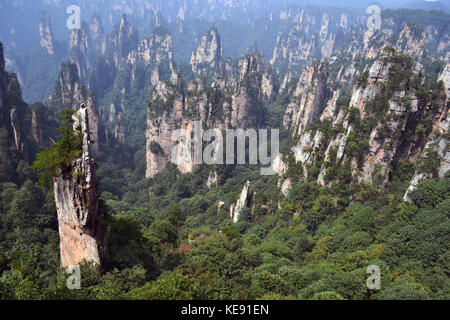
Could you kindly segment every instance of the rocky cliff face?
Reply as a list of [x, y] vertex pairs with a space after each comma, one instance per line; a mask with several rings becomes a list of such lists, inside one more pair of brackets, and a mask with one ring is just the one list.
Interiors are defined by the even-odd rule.
[[203, 35], [201, 42], [196, 51], [192, 55], [190, 62], [192, 67], [193, 72], [198, 76], [206, 76], [208, 69], [213, 69], [218, 67], [223, 55], [223, 47], [222, 42], [216, 28], [211, 28], [208, 32]]
[[106, 54], [109, 44], [108, 39], [103, 29], [101, 21], [98, 15], [95, 15], [91, 20], [88, 25], [83, 25], [81, 29], [72, 30], [69, 39], [69, 52], [70, 60], [78, 66], [78, 73], [82, 83], [87, 84], [91, 73], [97, 65], [94, 62], [98, 56]]
[[[420, 64], [414, 63], [411, 58], [399, 55], [389, 49], [371, 65], [369, 69], [360, 76], [352, 91], [349, 107], [336, 107], [336, 91], [324, 105], [324, 112], [319, 112], [321, 105], [312, 105], [303, 112], [298, 111], [301, 115], [300, 123], [310, 120], [309, 114], [316, 114], [322, 124], [314, 129], [301, 125], [301, 127], [292, 126], [292, 130], [298, 135], [297, 142], [292, 150], [295, 159], [306, 167], [318, 166], [320, 170], [316, 173], [306, 170], [304, 174], [316, 174], [317, 183], [326, 184], [333, 180], [339, 179], [338, 168], [351, 171], [350, 179], [356, 182], [368, 182], [382, 186], [388, 181], [390, 171], [396, 161], [403, 160], [415, 163], [426, 142], [426, 134], [430, 133], [429, 123], [434, 123], [437, 128], [442, 127], [440, 132], [445, 132], [447, 112], [444, 91], [436, 87], [430, 96], [424, 95], [422, 87], [424, 79], [423, 71]], [[292, 121], [293, 108], [288, 108], [284, 123], [290, 125]], [[445, 159], [445, 147], [441, 153]], [[414, 139], [406, 138], [412, 135], [415, 135]], [[443, 161], [443, 168], [447, 167]]]
[[155, 86], [161, 81], [169, 80], [173, 66], [173, 54], [174, 48], [171, 34], [168, 30], [162, 27], [154, 29], [149, 39], [145, 39], [139, 42], [137, 49], [131, 51], [128, 57], [128, 62], [130, 62], [133, 67], [133, 77], [136, 77], [137, 68], [142, 67], [150, 69], [150, 83]]
[[437, 59], [448, 60], [449, 52], [450, 34], [447, 23], [437, 24], [432, 21], [419, 21], [416, 15], [399, 14], [394, 11], [383, 12], [381, 28], [377, 31], [367, 23], [368, 16], [351, 15], [353, 20], [349, 19], [348, 12], [333, 12], [325, 9], [317, 12], [312, 11], [307, 8], [297, 8], [293, 7], [281, 11], [280, 20], [291, 25], [290, 29], [281, 32], [277, 39], [270, 62], [281, 74], [284, 78], [281, 88], [285, 87], [301, 70], [315, 59], [332, 62], [346, 57], [349, 62], [342, 72], [350, 76], [354, 69], [358, 69], [357, 65], [368, 59], [376, 59], [379, 54], [385, 46], [392, 46], [397, 52], [409, 55], [419, 62], [426, 63], [431, 59]]
[[88, 93], [86, 88], [81, 82], [78, 72], [78, 68], [76, 64], [68, 62], [62, 65], [57, 81], [55, 92], [51, 98], [51, 103], [60, 107], [69, 108], [77, 111], [82, 104], [87, 108], [89, 115], [89, 123], [91, 135], [92, 146], [93, 150], [97, 151], [99, 147], [99, 143], [104, 142], [104, 131], [101, 125], [100, 118], [96, 105], [95, 97], [90, 93]]
[[296, 86], [291, 92], [292, 97], [291, 102], [288, 106], [283, 120], [283, 124], [288, 130], [289, 128], [294, 136], [304, 131], [304, 130], [317, 116], [320, 111], [322, 106], [326, 100], [327, 96], [327, 81], [329, 76], [326, 64], [322, 64], [318, 62], [314, 62], [309, 67], [304, 70], [300, 76]]
[[19, 115], [19, 110], [25, 113], [27, 107], [20, 95], [20, 86], [15, 75], [5, 71], [5, 62], [2, 42], [0, 42], [0, 129], [0, 182], [13, 182], [16, 176], [16, 169], [19, 161], [28, 157], [25, 153], [25, 146], [23, 142], [23, 132], [24, 126]]
[[435, 114], [433, 124], [433, 129], [429, 137], [423, 152], [418, 162], [418, 165], [414, 175], [404, 197], [404, 201], [409, 201], [411, 193], [415, 190], [420, 182], [425, 179], [436, 177], [443, 178], [450, 169], [450, 116], [449, 112], [450, 86], [450, 65], [448, 62], [444, 70], [437, 80], [442, 81], [443, 88], [445, 89], [446, 98]]
[[74, 130], [80, 126], [83, 134], [83, 151], [81, 156], [73, 161], [72, 165], [63, 169], [60, 175], [54, 178], [54, 194], [58, 218], [60, 241], [60, 249], [61, 263], [62, 267], [77, 266], [84, 260], [93, 262], [100, 265], [104, 265], [104, 260], [106, 256], [106, 242], [104, 225], [102, 223], [103, 217], [99, 207], [99, 195], [93, 160], [91, 152], [91, 142], [89, 130], [89, 116], [88, 109], [81, 107], [74, 116]]
[[23, 151], [22, 141], [21, 132], [20, 121], [17, 108], [12, 108], [10, 112], [10, 117], [11, 125], [13, 130], [13, 134], [15, 146], [16, 149], [19, 150]]
[[115, 26], [109, 40], [109, 49], [112, 53], [114, 62], [117, 69], [122, 65], [124, 61], [128, 56], [130, 52], [138, 46], [139, 40], [138, 31], [127, 22], [126, 14], [123, 14], [120, 23]]
[[88, 76], [91, 69], [91, 62], [90, 47], [87, 34], [83, 29], [76, 29], [71, 32], [69, 44], [70, 56], [71, 61], [77, 65], [79, 79], [80, 78], [84, 84], [87, 82]]
[[39, 19], [40, 20], [39, 24], [40, 44], [41, 47], [45, 48], [48, 54], [52, 55], [55, 53], [54, 46], [54, 39], [52, 30], [50, 17], [44, 12], [41, 12]]
[[43, 132], [39, 117], [36, 108], [32, 109], [31, 129], [31, 135], [34, 142], [38, 145], [42, 145], [43, 139]]
[[[152, 177], [166, 167], [171, 157], [173, 148], [177, 145], [179, 153], [189, 146], [187, 139], [181, 137], [175, 142], [171, 141], [172, 133], [178, 129], [186, 130], [186, 137], [192, 137], [194, 130], [194, 121], [201, 121], [204, 128], [215, 128], [221, 130], [232, 127], [244, 129], [258, 126], [261, 104], [273, 90], [272, 78], [267, 66], [263, 64], [262, 57], [255, 55], [244, 57], [239, 63], [240, 69], [237, 76], [222, 76], [215, 79], [211, 86], [207, 87], [202, 79], [195, 79], [188, 84], [187, 88], [183, 87], [180, 76], [176, 70], [172, 70], [171, 80], [167, 82], [159, 82], [155, 89], [149, 108], [146, 137], [147, 137], [147, 177]], [[194, 159], [187, 159], [180, 153], [175, 158], [175, 162], [180, 172], [191, 172], [194, 166]]]
[[240, 71], [238, 80], [235, 86], [232, 103], [232, 113], [231, 126], [244, 129], [257, 126], [259, 121], [260, 110], [263, 99], [267, 99], [271, 94], [273, 89], [273, 85], [270, 71], [268, 67], [264, 65], [263, 58], [258, 55], [249, 55], [239, 61], [239, 65]]
[[[376, 58], [381, 50], [386, 46], [392, 46], [400, 53], [409, 55], [420, 62], [423, 59], [437, 59], [448, 59], [448, 54], [450, 34], [447, 26], [437, 26], [429, 22], [418, 21], [415, 17], [406, 17], [393, 16], [395, 12], [388, 13], [384, 12], [382, 16], [382, 22], [380, 30], [376, 30], [367, 27], [367, 17], [363, 17], [348, 30], [347, 41], [341, 41], [336, 48], [335, 53], [341, 55], [345, 54], [350, 56], [354, 59], [371, 59]], [[426, 47], [428, 57], [423, 55]]]
[[[170, 82], [160, 82], [156, 88], [149, 106], [146, 137], [147, 139], [147, 165], [146, 176], [151, 177], [163, 170], [171, 158], [172, 149], [175, 145], [179, 145], [180, 151], [184, 143], [182, 136], [178, 142], [172, 142], [172, 134], [174, 130], [181, 129], [188, 130], [189, 138], [193, 131], [193, 127], [190, 121], [184, 118], [185, 102], [185, 96], [180, 81], [178, 73], [174, 69]], [[177, 165], [182, 172], [187, 172], [191, 171], [193, 166], [192, 159], [183, 162], [181, 158]]]
[[348, 29], [349, 23], [347, 14], [341, 10], [334, 11], [324, 10], [320, 12], [316, 12], [307, 8], [301, 8], [291, 7], [281, 11], [280, 16], [281, 21], [291, 22], [292, 26], [289, 31], [281, 33], [278, 37], [275, 45], [270, 63], [284, 74], [287, 74], [289, 79], [297, 72], [314, 59], [324, 60], [330, 58], [334, 53], [336, 49], [336, 42], [342, 38]]
[[3, 50], [3, 45], [0, 41], [0, 124], [4, 115], [4, 107], [5, 103], [4, 100], [6, 96], [6, 81], [5, 66], [5, 62]]
[[97, 54], [103, 54], [106, 52], [107, 48], [107, 39], [99, 16], [95, 15], [90, 22], [88, 28], [89, 28], [88, 33], [91, 47], [93, 51]]

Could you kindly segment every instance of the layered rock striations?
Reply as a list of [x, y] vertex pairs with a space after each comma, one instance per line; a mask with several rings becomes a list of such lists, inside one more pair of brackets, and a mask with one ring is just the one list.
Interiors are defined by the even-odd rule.
[[17, 169], [21, 161], [28, 162], [34, 152], [42, 142], [42, 121], [40, 121], [37, 104], [32, 106], [27, 105], [22, 98], [21, 91], [21, 87], [16, 74], [5, 71], [5, 62], [2, 43], [0, 41], [0, 141], [0, 182], [10, 182], [19, 183], [19, 179]]
[[5, 65], [5, 61], [3, 49], [3, 45], [0, 41], [0, 124], [4, 115], [4, 109], [6, 94], [6, 80]]
[[137, 48], [139, 42], [139, 38], [138, 31], [128, 23], [127, 19], [125, 14], [123, 14], [120, 23], [114, 27], [109, 39], [109, 47], [108, 51], [112, 54], [115, 65], [118, 70], [127, 58], [129, 54], [133, 49]]
[[230, 206], [230, 217], [234, 223], [238, 222], [241, 213], [244, 208], [248, 207], [250, 200], [251, 196], [249, 193], [250, 183], [251, 182], [247, 181], [244, 186], [241, 192], [237, 201]]
[[54, 44], [54, 40], [51, 23], [50, 17], [44, 12], [41, 12], [39, 19], [40, 20], [39, 24], [40, 46], [46, 50], [48, 54], [53, 55], [55, 52]]
[[78, 110], [82, 104], [87, 108], [89, 115], [89, 126], [93, 150], [97, 151], [100, 143], [103, 143], [105, 134], [103, 127], [101, 126], [100, 115], [97, 109], [95, 98], [92, 92], [88, 93], [87, 89], [81, 82], [76, 64], [68, 62], [62, 65], [56, 84], [55, 91], [51, 98], [51, 103], [56, 106]]
[[336, 50], [336, 44], [342, 39], [349, 28], [349, 21], [347, 13], [341, 10], [337, 12], [326, 10], [316, 11], [305, 8], [290, 7], [281, 11], [280, 16], [280, 20], [284, 22], [290, 22], [291, 26], [289, 30], [283, 32], [278, 35], [270, 63], [279, 70], [283, 74], [287, 76], [287, 81], [291, 80], [299, 71], [314, 59], [323, 60], [331, 58]]
[[108, 44], [106, 35], [100, 18], [98, 15], [94, 15], [89, 23], [88, 28], [88, 35], [90, 44], [93, 52], [94, 52], [98, 55], [101, 54], [105, 54]]
[[54, 194], [58, 218], [60, 241], [60, 254], [62, 268], [77, 266], [85, 260], [104, 266], [106, 254], [106, 233], [102, 214], [99, 205], [99, 196], [98, 185], [95, 173], [95, 165], [91, 151], [91, 140], [89, 130], [89, 113], [87, 108], [81, 107], [74, 116], [74, 130], [82, 130], [83, 138], [82, 154], [67, 167], [62, 169], [60, 174], [54, 178]]
[[219, 35], [216, 28], [212, 28], [203, 35], [201, 42], [197, 49], [192, 54], [190, 62], [192, 67], [192, 71], [198, 76], [206, 76], [209, 69], [216, 69], [218, 68], [223, 56], [223, 45]]
[[[172, 150], [176, 145], [178, 152], [189, 147], [187, 139], [181, 137], [173, 142], [171, 138], [174, 131], [180, 129], [185, 130], [187, 137], [193, 137], [194, 121], [201, 121], [203, 129], [210, 128], [221, 130], [229, 128], [238, 128], [245, 129], [258, 126], [261, 113], [261, 104], [264, 99], [268, 99], [267, 95], [272, 94], [273, 85], [268, 66], [264, 64], [261, 56], [255, 55], [250, 55], [243, 58], [239, 63], [239, 70], [235, 75], [225, 76], [217, 76], [211, 86], [207, 86], [202, 78], [193, 79], [185, 88], [180, 76], [174, 68], [170, 81], [160, 82], [156, 87], [149, 108], [146, 133], [147, 141], [147, 177], [151, 177], [163, 170], [171, 159]], [[185, 172], [191, 172], [194, 166], [193, 159], [184, 159], [180, 153], [173, 159], [180, 171]]]
[[438, 79], [442, 84], [445, 91], [446, 98], [435, 114], [433, 124], [433, 129], [429, 137], [423, 152], [419, 158], [417, 168], [406, 192], [403, 199], [409, 202], [411, 193], [415, 190], [420, 182], [425, 179], [436, 177], [443, 178], [450, 169], [450, 116], [449, 112], [450, 88], [450, 65], [448, 62]]
[[328, 90], [327, 83], [329, 75], [327, 65], [316, 61], [303, 71], [295, 87], [291, 91], [291, 101], [286, 110], [283, 122], [284, 127], [291, 130], [293, 136], [302, 133], [307, 126], [310, 125], [313, 120], [316, 119], [324, 104], [328, 95]]

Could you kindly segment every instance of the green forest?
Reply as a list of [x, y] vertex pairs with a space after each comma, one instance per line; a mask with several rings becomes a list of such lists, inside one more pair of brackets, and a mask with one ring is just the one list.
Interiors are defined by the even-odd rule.
[[[83, 20], [83, 31], [71, 32], [70, 49], [78, 49], [79, 57], [65, 57], [67, 42], [55, 40], [55, 54], [49, 58], [43, 47], [23, 53], [14, 72], [6, 71], [15, 57], [0, 44], [0, 300], [450, 300], [450, 173], [445, 156], [449, 154], [449, 85], [450, 15], [442, 11], [383, 9], [383, 28], [373, 35], [365, 29], [367, 16], [355, 9], [292, 6], [274, 14], [249, 18], [240, 9], [238, 22], [226, 18], [237, 14], [234, 9], [214, 20], [197, 12], [177, 13], [179, 18], [160, 22], [162, 12], [152, 12], [152, 19], [131, 14], [129, 20], [136, 23], [148, 20], [144, 30], [155, 27], [146, 39], [123, 18], [94, 42], [91, 27]], [[167, 132], [204, 117], [211, 127], [232, 128], [226, 121], [241, 111], [254, 129], [279, 129], [281, 161], [286, 169], [277, 175], [261, 176], [260, 165], [196, 165], [187, 173], [170, 161], [154, 175], [148, 175], [150, 160], [158, 166], [163, 162]], [[75, 203], [80, 222], [96, 195], [87, 194], [98, 179], [98, 224], [106, 231], [105, 263], [100, 265], [84, 259], [80, 265], [80, 288], [68, 288], [72, 277], [62, 266], [62, 210]], [[85, 191], [77, 194], [76, 188], [66, 187], [73, 203], [57, 206], [57, 180], [63, 178]], [[375, 289], [368, 287], [369, 266], [379, 267], [381, 286]], [[233, 223], [233, 211], [248, 181], [248, 200]], [[220, 32], [224, 43], [207, 43], [205, 33]], [[86, 130], [76, 121], [81, 108], [89, 117]], [[91, 173], [73, 170], [92, 160]], [[203, 60], [193, 68], [196, 47]], [[95, 141], [86, 138], [95, 135], [88, 123], [96, 125]], [[82, 179], [96, 177], [96, 181]]]

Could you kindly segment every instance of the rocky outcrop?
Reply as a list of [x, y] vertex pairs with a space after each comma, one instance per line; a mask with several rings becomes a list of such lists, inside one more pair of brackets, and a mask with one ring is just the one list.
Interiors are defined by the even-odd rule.
[[[261, 56], [252, 55], [246, 57], [240, 61], [240, 72], [237, 78], [224, 76], [216, 78], [209, 88], [202, 79], [195, 79], [188, 84], [187, 88], [183, 87], [181, 78], [177, 71], [173, 69], [170, 81], [160, 82], [156, 86], [149, 108], [146, 135], [147, 139], [147, 167], [146, 176], [151, 177], [162, 171], [171, 159], [181, 172], [191, 172], [195, 165], [193, 159], [182, 155], [182, 150], [188, 149], [195, 129], [194, 122], [201, 121], [202, 129], [211, 128], [222, 130], [233, 127], [244, 129], [258, 126], [261, 102], [268, 97], [264, 94], [262, 76], [265, 72]], [[179, 129], [183, 129], [185, 134], [175, 141], [171, 140], [173, 132]], [[171, 156], [175, 146], [178, 153], [173, 159]], [[268, 71], [265, 76], [271, 80]]]
[[243, 208], [247, 207], [249, 204], [250, 197], [249, 193], [250, 183], [251, 182], [247, 181], [242, 190], [236, 203], [232, 204], [230, 207], [230, 217], [234, 223], [238, 222], [238, 220]]
[[34, 142], [38, 145], [42, 145], [43, 139], [43, 133], [42, 128], [39, 117], [38, 116], [38, 111], [34, 108], [32, 109], [31, 128], [31, 136]]
[[39, 24], [40, 46], [46, 50], [48, 54], [53, 55], [55, 52], [54, 43], [54, 39], [51, 24], [50, 16], [48, 16], [46, 12], [41, 12], [39, 18], [40, 21]]
[[87, 33], [82, 29], [75, 29], [71, 32], [69, 44], [70, 55], [70, 59], [77, 67], [78, 76], [84, 84], [87, 82], [88, 76], [91, 69], [91, 65], [90, 48]]
[[267, 83], [263, 83], [262, 70], [264, 65], [262, 56], [257, 55], [249, 55], [240, 60], [239, 64], [240, 70], [239, 78], [235, 86], [232, 102], [232, 112], [231, 125], [236, 128], [240, 128], [244, 129], [257, 126], [260, 120], [258, 117], [261, 112], [262, 101], [264, 97], [263, 90], [263, 86], [267, 87]]
[[163, 27], [158, 27], [152, 31], [150, 38], [140, 41], [136, 49], [130, 52], [128, 56], [128, 62], [130, 62], [133, 67], [133, 77], [136, 77], [136, 73], [138, 68], [143, 66], [151, 70], [150, 73], [150, 83], [155, 87], [160, 81], [164, 81], [169, 79], [171, 75], [171, 71], [173, 67], [173, 52], [174, 50], [172, 37], [169, 31]]
[[[445, 132], [446, 109], [437, 112], [431, 105], [446, 106], [437, 88], [431, 101], [424, 98], [419, 89], [423, 85], [424, 77], [420, 64], [405, 56], [401, 56], [391, 49], [386, 49], [381, 57], [376, 60], [369, 69], [360, 76], [352, 91], [350, 102], [348, 108], [336, 108], [337, 90], [325, 104], [325, 108], [320, 116], [323, 126], [314, 129], [301, 125], [301, 129], [294, 132], [299, 136], [292, 150], [295, 160], [305, 166], [320, 166], [317, 182], [324, 185], [337, 179], [336, 170], [344, 167], [352, 173], [350, 179], [357, 183], [362, 182], [369, 182], [383, 187], [389, 178], [389, 173], [394, 164], [400, 160], [415, 162], [426, 141], [420, 132], [427, 131], [422, 124], [432, 119], [443, 119], [434, 123], [443, 126]], [[405, 139], [412, 133], [416, 134], [416, 139]], [[291, 119], [292, 110], [288, 109], [287, 118]], [[311, 174], [307, 169], [303, 171], [305, 175]], [[308, 112], [304, 112], [302, 116], [307, 116]], [[299, 122], [306, 122], [308, 118]], [[296, 130], [295, 125], [292, 130]]]
[[210, 69], [214, 69], [218, 67], [223, 55], [223, 47], [222, 42], [216, 28], [212, 28], [203, 35], [201, 42], [196, 51], [192, 54], [190, 62], [192, 67], [193, 72], [198, 76], [205, 76]]
[[[185, 139], [189, 139], [193, 131], [193, 125], [190, 119], [185, 119], [183, 115], [185, 112], [186, 106], [184, 94], [178, 74], [174, 69], [170, 82], [160, 82], [155, 89], [152, 100], [149, 104], [149, 109], [146, 134], [147, 142], [147, 167], [146, 176], [151, 177], [163, 170], [171, 158], [172, 151], [174, 146], [178, 144], [178, 150], [182, 151], [184, 147], [189, 148]], [[181, 156], [177, 162], [178, 168], [183, 172], [187, 172], [191, 171], [193, 167], [193, 163], [192, 159], [185, 159], [184, 162]], [[188, 131], [184, 137], [180, 136], [178, 141], [172, 142], [172, 133], [178, 129], [183, 129]]]
[[[87, 84], [90, 79], [91, 72], [94, 73], [94, 78], [95, 78], [99, 62], [95, 59], [99, 56], [105, 54], [108, 47], [108, 40], [103, 29], [100, 19], [96, 14], [89, 23], [88, 25], [83, 25], [82, 29], [76, 29], [71, 31], [69, 42], [69, 52], [70, 60], [77, 65], [79, 77], [83, 84]], [[111, 73], [111, 69], [102, 65], [102, 69], [106, 74], [103, 76], [107, 77], [116, 74], [114, 69]], [[110, 83], [113, 79], [108, 78], [106, 79], [101, 79], [106, 83]], [[103, 86], [97, 84], [96, 89]], [[100, 61], [103, 62], [104, 59]]]
[[18, 113], [17, 108], [12, 108], [10, 112], [10, 116], [11, 124], [13, 131], [13, 135], [15, 144], [15, 148], [18, 150], [22, 150], [22, 140], [20, 122]]
[[133, 49], [137, 48], [139, 41], [138, 31], [127, 22], [126, 14], [123, 14], [120, 23], [115, 26], [109, 40], [109, 50], [113, 56], [113, 60], [117, 69], [119, 69]]
[[218, 185], [218, 175], [216, 171], [211, 171], [208, 177], [207, 183], [206, 184], [209, 190], [210, 189], [213, 187], [217, 187]]
[[282, 88], [299, 73], [307, 65], [315, 59], [320, 60], [325, 60], [330, 58], [334, 55], [338, 41], [344, 37], [348, 30], [349, 26], [349, 19], [347, 13], [341, 9], [315, 11], [308, 8], [291, 7], [281, 10], [280, 17], [281, 21], [289, 21], [292, 26], [288, 31], [280, 33], [277, 39], [270, 62], [283, 75], [287, 76], [286, 80], [282, 83]]
[[51, 98], [51, 103], [60, 107], [69, 108], [74, 110], [78, 110], [79, 106], [83, 105], [87, 108], [89, 115], [89, 122], [91, 137], [92, 147], [94, 151], [97, 151], [100, 143], [104, 142], [103, 135], [104, 130], [101, 128], [100, 116], [97, 109], [94, 95], [92, 93], [88, 93], [86, 88], [81, 82], [78, 72], [77, 66], [73, 63], [68, 62], [63, 64], [59, 73], [56, 86], [55, 91]]
[[4, 109], [6, 94], [6, 79], [5, 66], [5, 62], [3, 50], [3, 45], [0, 41], [0, 124], [2, 121], [3, 116], [4, 118]]
[[[430, 59], [430, 57], [446, 60], [449, 56], [448, 52], [450, 36], [447, 26], [440, 26], [417, 20], [417, 17], [413, 15], [396, 16], [395, 10], [385, 14], [385, 16], [382, 20], [381, 28], [378, 31], [368, 27], [366, 18], [361, 19], [348, 30], [347, 41], [341, 41], [335, 50], [335, 54], [341, 55], [344, 54], [352, 57], [352, 59], [373, 59], [377, 57], [384, 47], [391, 46], [396, 49], [399, 53], [406, 54], [418, 61], [425, 59]], [[423, 55], [427, 47], [426, 55]]]
[[76, 64], [69, 62], [62, 64], [56, 83], [55, 91], [50, 100], [55, 104], [70, 108], [74, 110], [77, 110], [87, 95], [87, 91], [80, 81], [79, 70]]
[[88, 109], [81, 107], [74, 116], [74, 130], [80, 126], [83, 134], [83, 148], [81, 156], [75, 159], [70, 166], [62, 169], [60, 174], [54, 178], [54, 194], [58, 218], [60, 242], [60, 254], [62, 267], [77, 266], [84, 260], [104, 266], [106, 255], [106, 233], [103, 221], [103, 216], [99, 207], [99, 194], [95, 171], [95, 166], [91, 151], [91, 143], [89, 129], [89, 116]]
[[99, 16], [95, 15], [89, 23], [88, 29], [89, 41], [92, 51], [96, 53], [97, 55], [101, 54], [105, 54], [107, 47], [107, 39]]
[[[433, 129], [428, 139], [423, 153], [418, 161], [417, 169], [404, 196], [404, 201], [410, 201], [411, 194], [417, 187], [422, 180], [429, 178], [438, 177], [442, 179], [450, 169], [450, 115], [449, 111], [450, 89], [450, 63], [447, 63], [438, 80], [442, 82], [447, 98], [436, 115], [433, 124]], [[431, 167], [428, 166], [434, 162], [435, 167]]]
[[273, 54], [270, 63], [283, 73], [292, 74], [292, 71], [299, 71], [305, 64], [309, 60], [316, 57], [316, 48], [314, 38], [308, 38], [308, 36], [302, 29], [302, 25], [294, 25], [287, 34], [282, 34], [278, 36], [276, 45], [274, 48]]

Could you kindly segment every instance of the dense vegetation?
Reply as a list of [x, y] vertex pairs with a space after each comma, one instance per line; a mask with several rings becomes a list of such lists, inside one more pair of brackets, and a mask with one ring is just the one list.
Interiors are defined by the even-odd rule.
[[31, 168], [35, 172], [39, 175], [39, 182], [45, 186], [51, 186], [52, 178], [59, 174], [71, 165], [73, 160], [80, 156], [82, 152], [83, 136], [80, 125], [76, 130], [73, 127], [75, 111], [70, 109], [65, 111], [61, 118], [63, 125], [58, 130], [61, 135], [59, 141], [55, 142], [43, 151], [37, 154], [36, 159]]
[[[277, 199], [275, 181], [260, 179], [251, 168], [235, 168], [223, 182], [223, 188], [208, 190], [204, 185], [205, 171], [201, 168], [193, 174], [181, 175], [171, 168], [153, 179], [140, 181], [121, 201], [106, 191], [102, 196], [110, 213], [109, 222], [111, 269], [101, 276], [95, 267], [87, 264], [82, 267], [82, 290], [71, 291], [66, 288], [64, 272], [58, 270], [58, 245], [57, 226], [53, 200], [46, 190], [29, 180], [21, 187], [1, 186], [1, 258], [0, 298], [5, 299], [48, 299], [52, 298], [99, 299], [252, 299], [256, 298], [285, 299], [410, 299], [447, 298], [450, 287], [448, 276], [449, 247], [450, 178], [425, 180], [412, 195], [413, 205], [402, 202], [399, 184], [405, 186], [405, 176], [401, 167], [393, 173], [394, 180], [382, 192], [370, 185], [355, 186], [338, 196], [333, 196], [330, 190], [310, 182], [296, 182], [287, 198]], [[233, 185], [241, 185], [246, 178], [253, 180], [251, 191], [256, 193], [253, 207], [243, 212], [238, 223], [230, 225], [227, 210], [217, 211], [217, 200], [225, 200], [226, 206], [236, 198]], [[366, 267], [371, 264], [379, 265], [382, 271], [382, 288], [379, 292], [366, 289]], [[147, 187], [151, 188], [153, 196], [149, 196]], [[282, 209], [276, 208], [280, 199]]]

